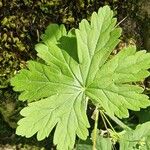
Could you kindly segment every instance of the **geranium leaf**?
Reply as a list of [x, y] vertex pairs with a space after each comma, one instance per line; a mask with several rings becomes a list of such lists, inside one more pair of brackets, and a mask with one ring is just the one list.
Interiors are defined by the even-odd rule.
[[87, 91], [87, 95], [97, 103], [101, 103], [99, 104], [104, 107], [107, 113], [112, 115], [113, 116], [114, 114], [121, 118], [124, 117], [128, 117], [128, 111], [127, 109], [135, 110], [136, 111], [140, 109], [140, 107], [143, 108], [149, 106], [150, 102], [147, 95], [141, 94], [143, 92], [143, 88], [135, 85], [127, 84], [129, 83], [142, 80], [143, 79], [148, 76], [149, 76], [149, 72], [147, 70], [150, 66], [150, 54], [146, 54], [145, 51], [141, 51], [137, 52], [136, 51], [135, 47], [127, 47], [129, 48], [125, 48], [118, 54], [112, 59], [103, 65], [96, 74], [94, 82], [90, 85], [88, 87]]
[[76, 145], [76, 150], [91, 150], [92, 148], [92, 140], [88, 137], [85, 141], [81, 140], [80, 139]]
[[[30, 102], [34, 100], [38, 100], [45, 97], [48, 97], [55, 94], [62, 93], [67, 93], [72, 91], [73, 92], [77, 90], [78, 92], [78, 87], [72, 77], [66, 75], [62, 72], [54, 69], [49, 66], [37, 62], [31, 61], [29, 61], [28, 64], [28, 69], [30, 70], [24, 70], [26, 69], [21, 70], [19, 74], [12, 79], [12, 84], [16, 86], [15, 87], [14, 90], [19, 91], [23, 91], [19, 97], [20, 100], [27, 100]], [[68, 90], [69, 88], [69, 92]]]
[[120, 138], [120, 142], [119, 140], [120, 146], [120, 150], [124, 150], [128, 149], [133, 150], [137, 150], [141, 149], [144, 150], [148, 150], [150, 147], [150, 141], [149, 143], [150, 135], [150, 122], [146, 122], [146, 123], [141, 124], [137, 126], [135, 130], [125, 132], [125, 134], [123, 134]]
[[96, 146], [97, 150], [112, 150], [112, 146], [113, 148], [112, 143], [110, 138], [104, 138], [103, 136], [99, 135], [97, 138], [96, 142]]
[[84, 100], [85, 96], [80, 92], [79, 92], [75, 94], [66, 94], [54, 95], [45, 99], [43, 99], [39, 101], [30, 103], [28, 107], [24, 108], [21, 112], [21, 115], [25, 117], [18, 122], [18, 127], [16, 131], [17, 134], [20, 135], [28, 137], [28, 138], [35, 134], [38, 130], [37, 139], [39, 140], [43, 140], [44, 138], [49, 136], [49, 134], [57, 123], [57, 127], [54, 136], [54, 144], [57, 144], [57, 148], [60, 149], [64, 149], [73, 148], [76, 135], [77, 134], [81, 139], [85, 140], [88, 135], [88, 132], [87, 127], [90, 127], [89, 126], [86, 114], [86, 103]]
[[113, 13], [108, 6], [99, 9], [98, 13], [93, 12], [91, 19], [91, 23], [84, 19], [79, 25], [79, 29], [76, 29], [77, 43], [79, 61], [81, 65], [81, 72], [83, 80], [83, 83], [87, 86], [93, 81], [96, 73], [99, 69], [106, 61], [108, 58], [110, 54], [114, 49], [117, 44], [118, 44], [120, 35], [121, 35], [121, 29], [119, 28], [115, 28], [116, 22], [116, 18], [113, 17]]
[[72, 149], [74, 145], [76, 135], [80, 138], [85, 140], [88, 135], [87, 129], [89, 125], [86, 114], [87, 100], [90, 98], [93, 103], [103, 108], [111, 118], [115, 115], [121, 118], [128, 116], [128, 109], [135, 110], [149, 106], [150, 103], [146, 95], [142, 94], [144, 88], [130, 84], [130, 83], [142, 80], [149, 75], [148, 68], [150, 68], [150, 54], [145, 53], [145, 51], [136, 52], [135, 47], [131, 47], [125, 48], [110, 60], [110, 54], [118, 43], [121, 32], [120, 28], [116, 27], [116, 18], [113, 17], [113, 13], [108, 6], [99, 9], [98, 13], [94, 12], [91, 18], [91, 22], [84, 20], [80, 22], [79, 29], [71, 29], [68, 33], [63, 25], [59, 26], [55, 24], [49, 25], [42, 37], [42, 41], [35, 46], [38, 55], [43, 61], [38, 62], [29, 60], [27, 69], [22, 69], [11, 81], [12, 86], [14, 86], [14, 90], [22, 92], [20, 95], [19, 99], [24, 101], [33, 102], [21, 111], [21, 115], [24, 117], [18, 123], [17, 134], [23, 136], [30, 137], [36, 133], [38, 140], [41, 140], [48, 136], [53, 128], [56, 127], [54, 135], [54, 142], [57, 146], [57, 149], [62, 150]]
[[[100, 134], [100, 130], [97, 129], [96, 144], [96, 150], [111, 150], [113, 146], [113, 144], [111, 140], [111, 138], [107, 137], [109, 138], [102, 137], [104, 136]], [[77, 143], [76, 150], [91, 150], [92, 148], [92, 140], [89, 138], [88, 137], [86, 141], [83, 141], [81, 140]], [[91, 137], [93, 136], [92, 134]]]

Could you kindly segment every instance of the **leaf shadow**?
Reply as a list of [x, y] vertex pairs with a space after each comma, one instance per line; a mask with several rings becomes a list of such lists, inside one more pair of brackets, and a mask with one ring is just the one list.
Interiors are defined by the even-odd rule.
[[74, 37], [62, 36], [59, 40], [59, 44], [57, 44], [58, 47], [64, 51], [66, 51], [70, 56], [71, 57], [77, 62], [79, 63], [78, 55], [77, 50], [77, 42], [76, 37]]

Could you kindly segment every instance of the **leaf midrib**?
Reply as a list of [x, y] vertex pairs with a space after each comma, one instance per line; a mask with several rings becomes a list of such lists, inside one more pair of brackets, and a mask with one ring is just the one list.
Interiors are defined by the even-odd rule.
[[[94, 54], [91, 57], [90, 63], [88, 68], [88, 73], [87, 74], [85, 85], [87, 87], [88, 86], [88, 79], [90, 75], [90, 70], [94, 57], [102, 49], [106, 46], [110, 38], [108, 40], [103, 47], [102, 46], [100, 50], [96, 51], [97, 48], [97, 45], [100, 39], [100, 36], [102, 33], [106, 32], [107, 29], [110, 27], [111, 24], [101, 33], [101, 30], [99, 34], [99, 37], [97, 41], [96, 46], [94, 51]], [[94, 79], [97, 73], [100, 68], [97, 70], [97, 72], [95, 73]], [[100, 65], [100, 64], [97, 64]], [[102, 30], [102, 28], [101, 29]], [[95, 52], [97, 52], [95, 53]], [[104, 23], [104, 22], [103, 22]], [[102, 26], [103, 26], [103, 25]]]

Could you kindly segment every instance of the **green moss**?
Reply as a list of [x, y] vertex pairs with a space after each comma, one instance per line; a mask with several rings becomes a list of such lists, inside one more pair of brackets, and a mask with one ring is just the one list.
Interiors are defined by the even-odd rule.
[[19, 150], [17, 149], [22, 150], [45, 150], [45, 148], [41, 148], [37, 146], [25, 144], [25, 145], [20, 144], [16, 145], [13, 145], [7, 144], [5, 145], [0, 145], [0, 148], [4, 150], [9, 150], [7, 149], [12, 150]]
[[0, 90], [0, 112], [2, 115], [5, 122], [12, 128], [16, 128], [17, 124], [16, 124], [20, 117], [19, 114], [19, 112], [24, 104], [22, 102], [16, 101], [17, 99], [17, 94], [12, 91], [12, 89], [7, 87], [7, 89], [4, 89]]

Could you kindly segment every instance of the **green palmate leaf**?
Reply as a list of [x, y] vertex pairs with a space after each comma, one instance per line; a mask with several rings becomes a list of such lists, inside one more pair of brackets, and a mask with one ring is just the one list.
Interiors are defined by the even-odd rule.
[[114, 112], [118, 117], [122, 118], [123, 117], [128, 117], [128, 112], [127, 108], [131, 109], [132, 110], [139, 110], [141, 106], [143, 108], [149, 105], [148, 96], [141, 94], [143, 92], [143, 88], [133, 85], [128, 84], [128, 83], [142, 80], [145, 77], [149, 76], [149, 72], [147, 70], [150, 66], [150, 54], [146, 54], [145, 51], [141, 51], [137, 52], [136, 51], [135, 47], [127, 47], [129, 48], [124, 48], [121, 52], [112, 59], [102, 66], [98, 71], [92, 84], [89, 85], [86, 94], [104, 107], [108, 114], [112, 114], [113, 116]]
[[[96, 150], [112, 150], [113, 145], [111, 139], [109, 138], [104, 138], [101, 134], [97, 133], [101, 131], [97, 130], [98, 132], [97, 131], [96, 146]], [[86, 141], [79, 141], [79, 143], [77, 143], [77, 145], [76, 150], [92, 150], [92, 140], [89, 138], [88, 137]]]
[[17, 134], [23, 136], [30, 137], [36, 133], [38, 140], [41, 140], [48, 136], [52, 129], [56, 127], [54, 138], [54, 142], [59, 150], [65, 150], [73, 148], [76, 135], [84, 141], [88, 135], [88, 129], [89, 125], [86, 114], [87, 101], [89, 97], [96, 106], [97, 104], [105, 110], [110, 117], [115, 115], [120, 118], [124, 117], [128, 117], [128, 109], [135, 110], [149, 106], [150, 103], [146, 95], [142, 94], [143, 89], [130, 83], [142, 80], [149, 75], [148, 68], [150, 68], [150, 54], [145, 53], [145, 51], [136, 52], [135, 47], [131, 47], [125, 48], [109, 61], [109, 57], [111, 53], [119, 41], [118, 39], [121, 33], [121, 29], [116, 27], [116, 20], [113, 16], [113, 13], [108, 6], [104, 7], [99, 9], [98, 13], [93, 13], [90, 24], [88, 21], [84, 20], [79, 24], [79, 29], [72, 29], [68, 33], [63, 25], [59, 26], [55, 24], [50, 25], [42, 36], [42, 42], [36, 45], [37, 54], [43, 61], [43, 63], [29, 60], [27, 69], [22, 69], [11, 81], [15, 91], [20, 91], [21, 93], [19, 99], [23, 101], [27, 100], [27, 101], [32, 103], [21, 111], [21, 115], [25, 117], [18, 122]]
[[96, 146], [97, 150], [112, 150], [112, 143], [110, 138], [105, 138], [100, 135], [97, 137]]
[[25, 135], [26, 137], [30, 137], [36, 133], [38, 130], [37, 139], [41, 140], [48, 136], [51, 131], [57, 123], [57, 127], [54, 136], [54, 144], [58, 144], [57, 148], [60, 149], [65, 149], [72, 148], [74, 144], [76, 134], [81, 138], [85, 140], [88, 135], [88, 132], [87, 127], [89, 126], [85, 112], [85, 102], [83, 101], [84, 97], [84, 95], [80, 92], [73, 94], [66, 94], [54, 95], [48, 98], [40, 100], [40, 101], [29, 104], [29, 106], [21, 111], [21, 115], [25, 117], [18, 122], [19, 128], [18, 126], [17, 131], [16, 133], [20, 135]]
[[74, 150], [91, 150], [92, 148], [92, 140], [88, 137], [85, 141], [81, 140], [80, 139], [76, 145], [76, 149]]
[[149, 150], [150, 148], [150, 122], [147, 122], [137, 126], [135, 130], [129, 131], [128, 131], [120, 137], [120, 150], [128, 150], [126, 149], [131, 150]]
[[[96, 145], [95, 143], [96, 150], [112, 150], [113, 145], [111, 140], [108, 136], [107, 138], [103, 137], [104, 135], [104, 131], [101, 130], [101, 131], [97, 129], [96, 135], [97, 133], [96, 138]], [[93, 143], [95, 139], [94, 138], [94, 132], [93, 130], [91, 137], [92, 137], [92, 138]]]

